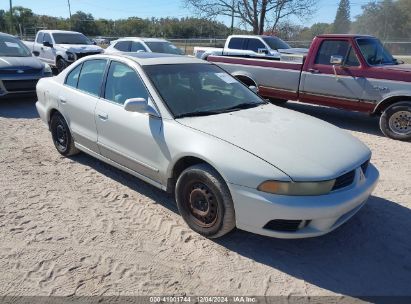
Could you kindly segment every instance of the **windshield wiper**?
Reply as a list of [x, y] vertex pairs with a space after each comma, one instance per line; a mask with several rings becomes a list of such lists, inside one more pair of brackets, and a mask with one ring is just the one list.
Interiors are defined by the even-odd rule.
[[260, 105], [264, 103], [242, 103], [219, 111], [220, 113], [229, 112], [237, 110], [247, 109], [255, 107]]
[[200, 116], [205, 116], [219, 114], [223, 112], [217, 111], [193, 111], [195, 112], [191, 112], [180, 114], [175, 116], [175, 118], [191, 117]]

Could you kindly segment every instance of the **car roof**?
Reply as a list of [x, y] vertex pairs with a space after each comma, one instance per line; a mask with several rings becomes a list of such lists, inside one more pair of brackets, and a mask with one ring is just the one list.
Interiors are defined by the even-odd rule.
[[142, 66], [151, 65], [177, 64], [188, 64], [192, 63], [203, 64], [211, 64], [211, 63], [203, 60], [192, 57], [181, 55], [168, 54], [160, 53], [146, 52], [134, 53], [130, 53], [126, 53], [104, 54], [85, 57], [85, 58], [96, 57], [110, 58], [114, 59], [119, 57], [123, 58], [127, 58], [134, 61]]
[[14, 38], [18, 39], [18, 37], [8, 34], [9, 33], [0, 32], [0, 36], [12, 38]]
[[323, 34], [316, 37], [321, 38], [373, 38], [375, 39], [376, 37], [370, 35], [352, 34]]
[[115, 39], [116, 43], [118, 41], [130, 40], [135, 41], [152, 42], [167, 42], [167, 40], [159, 38], [154, 38], [136, 37], [123, 37], [116, 40]]
[[49, 33], [73, 33], [82, 34], [79, 32], [73, 31], [57, 30], [41, 30], [38, 32]]

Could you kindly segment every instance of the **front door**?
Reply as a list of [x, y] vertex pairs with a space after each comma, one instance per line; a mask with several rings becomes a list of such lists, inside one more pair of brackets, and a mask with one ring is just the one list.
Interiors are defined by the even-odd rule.
[[62, 113], [64, 114], [71, 131], [76, 142], [86, 148], [98, 153], [97, 138], [97, 131], [94, 116], [95, 108], [99, 98], [107, 60], [103, 59], [89, 60], [79, 65], [70, 72], [65, 80], [65, 84], [69, 89], [60, 91], [59, 101]]
[[[349, 40], [339, 40], [324, 40], [321, 44], [316, 57], [311, 63], [308, 70], [302, 72], [300, 95], [300, 100], [304, 102], [308, 102], [341, 108], [360, 110], [364, 105], [360, 102], [363, 95], [363, 90], [365, 83], [365, 78], [357, 76], [360, 68], [360, 62]], [[335, 65], [331, 62], [332, 57], [336, 58], [339, 57], [343, 60], [341, 65]]]
[[162, 119], [145, 114], [128, 112], [124, 110], [123, 106], [125, 101], [130, 98], [141, 98], [150, 99], [148, 92], [137, 72], [129, 66], [120, 62], [112, 61], [109, 68], [106, 81], [103, 98], [98, 102], [96, 107], [95, 116], [98, 134], [98, 144], [102, 155], [130, 169], [155, 181], [160, 182], [159, 171], [159, 163], [165, 163], [165, 159], [159, 146], [164, 145], [164, 139], [162, 135]]

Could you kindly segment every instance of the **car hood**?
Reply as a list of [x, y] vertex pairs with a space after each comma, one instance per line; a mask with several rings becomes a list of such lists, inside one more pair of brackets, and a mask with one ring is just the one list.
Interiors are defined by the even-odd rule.
[[284, 172], [295, 181], [319, 181], [333, 179], [357, 167], [370, 158], [371, 152], [363, 143], [346, 132], [330, 124], [307, 115], [272, 105], [264, 105], [255, 108], [227, 113], [200, 117], [194, 117], [178, 119], [178, 122], [186, 126], [218, 138], [249, 152]]
[[27, 68], [34, 69], [42, 69], [44, 65], [43, 64], [40, 60], [34, 57], [28, 56], [30, 57], [2, 57], [4, 56], [0, 57], [0, 69], [29, 69]]
[[82, 45], [64, 44], [59, 44], [59, 48], [60, 47], [70, 52], [76, 53], [80, 53], [95, 52], [102, 51], [102, 48], [98, 46], [94, 45]]

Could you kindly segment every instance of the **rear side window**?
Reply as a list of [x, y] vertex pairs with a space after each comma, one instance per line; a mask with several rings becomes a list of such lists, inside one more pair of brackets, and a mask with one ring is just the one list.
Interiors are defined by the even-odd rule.
[[123, 52], [129, 52], [130, 50], [130, 43], [131, 45], [130, 41], [119, 41], [121, 42], [117, 42], [114, 47], [116, 49]]
[[84, 61], [79, 78], [77, 87], [78, 89], [96, 96], [99, 96], [105, 69], [106, 65], [106, 60], [102, 59], [94, 60]]
[[239, 50], [243, 49], [244, 39], [245, 38], [231, 38], [228, 47], [230, 49], [239, 49]]
[[43, 38], [44, 34], [45, 33], [42, 32], [38, 33], [36, 41], [38, 43], [43, 43]]
[[67, 85], [74, 88], [77, 88], [78, 79], [79, 77], [82, 65], [83, 64], [81, 64], [76, 67], [67, 75], [65, 83]]
[[266, 49], [266, 47], [260, 40], [256, 39], [249, 39], [248, 41], [247, 50], [249, 50], [253, 51], [257, 53], [258, 51], [258, 49]]
[[132, 41], [131, 44], [131, 52], [144, 51], [146, 51], [145, 47], [139, 42]]
[[116, 62], [112, 62], [110, 66], [106, 81], [105, 92], [104, 98], [119, 104], [124, 104], [125, 101], [130, 98], [143, 98], [147, 99], [148, 95], [147, 91], [142, 81], [136, 72], [130, 67], [122, 63]]

